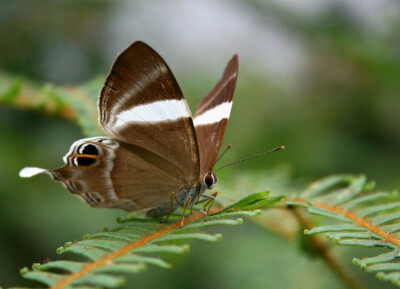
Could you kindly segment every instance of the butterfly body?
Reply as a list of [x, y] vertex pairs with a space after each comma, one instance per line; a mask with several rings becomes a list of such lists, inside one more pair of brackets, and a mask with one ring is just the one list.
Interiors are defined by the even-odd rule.
[[47, 173], [55, 180], [61, 182], [68, 191], [78, 196], [92, 207], [116, 208], [129, 211], [148, 210], [148, 215], [154, 217], [166, 215], [177, 208], [190, 206], [196, 203], [206, 190], [215, 187], [216, 177], [212, 170], [217, 158], [232, 104], [232, 99], [237, 77], [238, 62], [236, 55], [231, 59], [221, 79], [199, 104], [194, 118], [172, 73], [162, 58], [151, 48], [142, 42], [135, 42], [119, 55], [105, 81], [98, 100], [99, 124], [109, 136], [89, 138], [76, 141], [63, 159], [65, 166], [54, 170], [34, 168], [26, 168], [20, 172], [20, 176], [28, 177], [41, 173]]

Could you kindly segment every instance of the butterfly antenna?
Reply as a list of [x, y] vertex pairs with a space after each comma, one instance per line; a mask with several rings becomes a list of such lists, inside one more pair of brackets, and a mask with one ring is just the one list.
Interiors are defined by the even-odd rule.
[[224, 151], [223, 150], [222, 154], [219, 155], [216, 161], [217, 162], [221, 159], [230, 148], [232, 148], [232, 144], [228, 144]]
[[280, 150], [285, 149], [285, 146], [281, 146], [279, 147], [278, 147], [268, 151], [255, 155], [248, 157], [245, 158], [240, 160], [229, 163], [220, 167], [214, 171], [214, 173], [226, 167], [230, 166], [235, 165], [242, 162], [255, 158], [268, 154], [272, 152]]

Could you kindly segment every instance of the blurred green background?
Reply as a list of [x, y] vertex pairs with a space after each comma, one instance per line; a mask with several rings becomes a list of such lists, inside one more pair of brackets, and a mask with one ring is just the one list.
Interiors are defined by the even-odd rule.
[[[162, 55], [174, 73], [192, 109], [218, 80], [228, 60], [236, 52], [239, 56], [240, 71], [232, 112], [224, 142], [233, 144], [233, 149], [224, 157], [222, 164], [284, 144], [287, 150], [220, 171], [218, 190], [221, 195], [236, 191], [254, 192], [268, 187], [278, 194], [298, 192], [308, 183], [318, 178], [335, 173], [364, 173], [384, 191], [399, 188], [400, 138], [400, 3], [396, 1], [317, 0], [275, 1], [250, 0], [244, 1], [104, 1], [12, 1], [0, 0], [0, 286], [33, 285], [19, 277], [18, 269], [33, 263], [58, 258], [54, 250], [67, 241], [80, 239], [84, 233], [92, 233], [113, 225], [116, 216], [126, 214], [118, 211], [91, 209], [46, 176], [26, 180], [18, 178], [18, 171], [25, 166], [58, 167], [72, 142], [83, 137], [79, 127], [63, 118], [46, 114], [41, 110], [20, 109], [21, 103], [9, 103], [2, 93], [10, 88], [16, 78], [22, 83], [40, 87], [50, 84], [62, 87], [77, 87], [94, 79], [103, 79], [117, 54], [136, 39], [146, 42]], [[243, 226], [231, 228], [214, 228], [224, 233], [224, 240], [216, 244], [191, 242], [192, 252], [182, 257], [171, 257], [174, 268], [169, 271], [150, 267], [147, 273], [129, 277], [130, 288], [245, 288], [346, 288], [322, 261], [310, 258], [300, 250], [296, 242], [287, 240], [258, 226], [247, 220]], [[373, 252], [352, 248], [334, 248], [335, 252], [367, 287], [391, 288], [390, 284], [381, 283], [350, 264], [352, 257], [368, 255]]]

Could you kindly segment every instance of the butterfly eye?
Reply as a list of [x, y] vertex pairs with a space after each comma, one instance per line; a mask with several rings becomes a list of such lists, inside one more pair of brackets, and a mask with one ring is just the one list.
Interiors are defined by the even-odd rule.
[[216, 173], [210, 172], [212, 173], [208, 173], [203, 179], [203, 184], [209, 189], [213, 189], [215, 186], [217, 182], [217, 178], [215, 174]]

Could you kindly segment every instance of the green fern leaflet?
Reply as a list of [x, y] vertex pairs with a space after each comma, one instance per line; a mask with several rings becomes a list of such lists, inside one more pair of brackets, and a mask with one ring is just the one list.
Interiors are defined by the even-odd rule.
[[236, 226], [243, 223], [241, 216], [256, 216], [260, 214], [260, 209], [268, 208], [283, 198], [279, 197], [269, 197], [269, 191], [250, 195], [234, 204], [206, 216], [202, 213], [197, 213], [185, 219], [185, 225], [181, 229], [179, 215], [172, 216], [168, 224], [160, 224], [157, 220], [145, 218], [132, 217], [118, 220], [119, 225], [114, 229], [91, 235], [86, 235], [83, 241], [69, 242], [56, 251], [60, 254], [72, 253], [83, 257], [88, 261], [52, 261], [45, 264], [33, 264], [33, 271], [26, 268], [21, 269], [21, 273], [24, 278], [37, 281], [53, 288], [68, 288], [72, 289], [87, 288], [116, 288], [125, 284], [125, 279], [120, 275], [127, 273], [141, 273], [150, 265], [167, 268], [172, 266], [164, 260], [152, 255], [162, 253], [182, 254], [188, 252], [189, 246], [181, 242], [195, 239], [213, 242], [222, 240], [221, 234], [210, 234], [199, 231], [207, 226], [226, 225]]
[[310, 230], [305, 230], [305, 234], [309, 235], [313, 234], [326, 233], [327, 237], [339, 245], [373, 247], [383, 247], [390, 250], [377, 256], [360, 259], [354, 258], [353, 262], [367, 272], [376, 273], [378, 278], [385, 281], [389, 281], [400, 287], [400, 264], [398, 260], [400, 244], [400, 204], [397, 192], [373, 192], [374, 183], [367, 183], [365, 176], [358, 177], [346, 175], [329, 177], [313, 184], [304, 192], [296, 198], [286, 202], [287, 205], [294, 205], [304, 207], [310, 214], [327, 217], [336, 221], [332, 224], [316, 227]]

